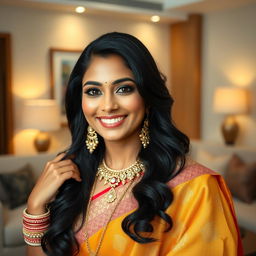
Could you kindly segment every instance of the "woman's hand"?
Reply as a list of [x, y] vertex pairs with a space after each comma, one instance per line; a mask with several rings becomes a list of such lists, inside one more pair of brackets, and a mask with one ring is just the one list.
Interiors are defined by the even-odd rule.
[[78, 169], [76, 165], [70, 159], [64, 160], [60, 160], [66, 155], [63, 153], [59, 155], [53, 160], [48, 162], [45, 167], [42, 173], [32, 191], [28, 199], [27, 206], [27, 212], [33, 215], [43, 214], [46, 210], [46, 205], [54, 199], [61, 185], [68, 179], [72, 178], [79, 182], [81, 181], [80, 174]]

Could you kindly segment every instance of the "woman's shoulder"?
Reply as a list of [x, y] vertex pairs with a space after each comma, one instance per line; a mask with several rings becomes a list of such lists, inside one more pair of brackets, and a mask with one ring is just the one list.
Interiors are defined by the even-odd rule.
[[224, 180], [221, 175], [206, 167], [196, 162], [189, 160], [179, 174], [169, 181], [167, 184], [173, 192], [175, 201], [175, 202], [179, 204], [175, 204], [171, 208], [175, 207], [179, 207], [186, 206], [186, 204], [181, 204], [181, 202], [188, 202], [187, 198], [193, 199], [193, 202], [200, 202], [200, 205], [203, 201], [207, 205], [216, 201], [221, 201], [225, 199], [231, 206], [232, 204], [231, 195], [226, 185]]
[[188, 158], [185, 165], [178, 175], [177, 175], [172, 179], [168, 182], [168, 186], [172, 188], [179, 186], [179, 185], [189, 183], [198, 179], [208, 179], [213, 176], [219, 176], [219, 174], [195, 161], [189, 158]]

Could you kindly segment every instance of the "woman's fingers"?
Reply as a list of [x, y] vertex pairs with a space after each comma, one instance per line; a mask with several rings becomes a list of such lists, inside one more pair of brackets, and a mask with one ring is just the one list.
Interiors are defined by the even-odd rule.
[[45, 166], [45, 170], [46, 169], [51, 165], [54, 163], [62, 162], [61, 161], [62, 159], [65, 155], [65, 153], [62, 153], [58, 155], [52, 160], [47, 162]]
[[73, 161], [69, 159], [64, 159], [66, 160], [56, 161], [52, 161], [48, 162], [46, 167], [49, 169], [63, 167], [61, 166], [66, 166], [70, 165], [75, 167], [74, 168], [78, 169], [76, 165]]
[[66, 175], [62, 177], [62, 175], [66, 173], [70, 173], [70, 177], [68, 178], [73, 178], [79, 181], [81, 181], [80, 174], [80, 173], [77, 168], [73, 168], [75, 167], [71, 165], [66, 165], [61, 167], [60, 167], [53, 170], [54, 174], [57, 178], [60, 178], [65, 180]]
[[75, 171], [67, 171], [65, 172], [64, 172], [61, 174], [63, 179], [66, 180], [72, 178], [78, 181], [81, 181], [80, 175], [79, 177]]
[[57, 162], [53, 162], [49, 165], [52, 165], [56, 168], [66, 166], [72, 166], [76, 169], [78, 169], [76, 165], [72, 160], [68, 159], [65, 160], [64, 160]]
[[51, 175], [51, 172], [58, 176], [65, 172], [70, 171], [72, 171], [74, 174], [74, 178], [78, 178], [79, 182], [81, 180], [80, 175], [80, 173], [76, 165], [72, 161], [68, 159], [69, 160], [63, 160], [59, 162], [53, 162], [48, 165], [48, 169], [47, 171], [48, 175]]
[[55, 157], [51, 162], [59, 162], [65, 155], [65, 153], [61, 153]]
[[78, 168], [71, 159], [66, 159], [62, 160], [66, 153], [62, 153], [52, 160], [47, 163], [44, 170], [38, 180], [29, 197], [28, 202], [28, 208], [30, 211], [35, 213], [43, 211], [46, 205], [54, 199], [61, 185], [67, 180], [71, 178], [75, 179], [76, 181], [81, 182], [80, 172], [79, 172]]

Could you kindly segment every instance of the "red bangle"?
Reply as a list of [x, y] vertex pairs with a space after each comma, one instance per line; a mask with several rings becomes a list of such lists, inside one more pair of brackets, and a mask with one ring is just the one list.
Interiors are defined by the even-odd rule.
[[25, 208], [23, 214], [23, 229], [24, 241], [28, 244], [32, 246], [40, 246], [41, 244], [41, 240], [43, 236], [48, 229], [50, 222], [50, 213], [49, 208], [46, 213], [39, 215], [32, 215], [27, 213]]

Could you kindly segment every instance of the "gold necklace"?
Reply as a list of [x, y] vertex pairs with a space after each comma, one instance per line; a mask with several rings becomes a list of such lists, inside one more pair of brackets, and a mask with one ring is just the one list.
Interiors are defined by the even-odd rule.
[[[109, 223], [110, 223], [111, 220], [117, 207], [121, 201], [124, 197], [126, 193], [129, 189], [133, 183], [133, 181], [131, 181], [117, 202], [113, 210], [110, 215], [109, 219], [108, 219], [106, 224], [102, 232], [99, 243], [97, 247], [95, 252], [92, 251], [90, 246], [89, 241], [88, 233], [85, 230], [85, 236], [86, 246], [90, 256], [97, 256], [99, 252], [105, 234]], [[87, 229], [89, 210], [90, 206], [95, 187], [95, 182], [94, 184], [91, 193], [86, 212], [85, 221], [85, 226]]]
[[96, 175], [96, 176], [99, 177], [100, 182], [103, 178], [104, 180], [104, 185], [108, 184], [111, 188], [106, 194], [104, 198], [106, 202], [111, 203], [115, 201], [117, 196], [116, 197], [116, 192], [114, 188], [119, 185], [120, 181], [123, 185], [126, 184], [127, 180], [132, 180], [136, 177], [139, 177], [140, 173], [144, 171], [146, 169], [145, 168], [143, 164], [140, 160], [136, 160], [136, 162], [130, 166], [126, 168], [120, 170], [116, 170], [109, 168], [106, 164], [104, 160], [103, 160], [102, 164], [98, 167], [98, 171]]
[[100, 176], [99, 177], [100, 182], [103, 178], [104, 180], [104, 184], [109, 184], [111, 188], [112, 187], [116, 187], [121, 181], [123, 185], [126, 184], [127, 180], [133, 180], [134, 178], [139, 176], [141, 171], [145, 171], [143, 170], [145, 169], [143, 164], [140, 160], [136, 160], [136, 162], [130, 166], [126, 168], [120, 170], [116, 170], [109, 168], [106, 164], [104, 159], [102, 163], [99, 167], [96, 176]]

